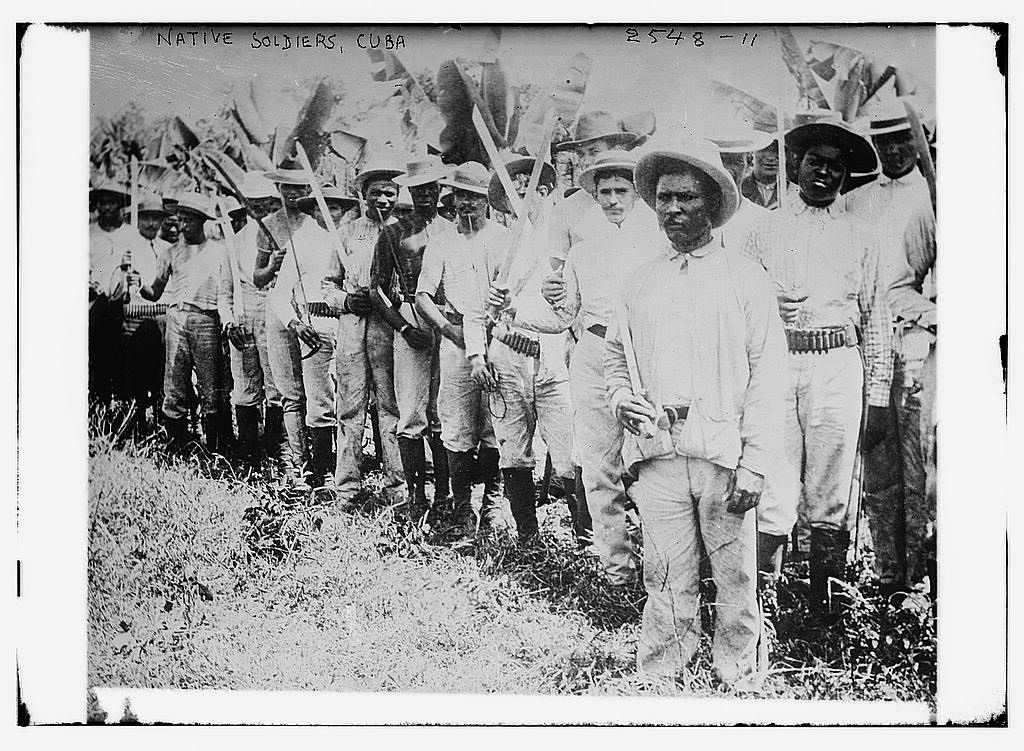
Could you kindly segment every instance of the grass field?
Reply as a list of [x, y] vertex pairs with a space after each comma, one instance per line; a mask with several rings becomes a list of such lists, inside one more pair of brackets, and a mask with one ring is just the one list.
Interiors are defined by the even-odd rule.
[[[608, 591], [597, 575], [596, 562], [573, 544], [564, 503], [541, 508], [543, 544], [523, 551], [504, 538], [455, 549], [402, 526], [368, 494], [365, 503], [346, 511], [290, 500], [260, 476], [237, 477], [227, 464], [214, 468], [198, 459], [168, 461], [147, 445], [116, 448], [105, 437], [91, 440], [89, 557], [89, 686], [433, 692], [636, 695], [716, 695], [705, 639], [691, 685], [637, 677], [633, 663], [644, 594], [641, 586], [627, 593]], [[935, 687], [934, 625], [925, 608], [895, 610], [878, 599], [868, 570], [860, 563], [851, 569], [853, 605], [840, 622], [825, 630], [806, 623], [805, 582], [798, 567], [787, 567], [772, 642], [773, 665], [764, 692], [772, 698], [893, 699], [933, 702]]]

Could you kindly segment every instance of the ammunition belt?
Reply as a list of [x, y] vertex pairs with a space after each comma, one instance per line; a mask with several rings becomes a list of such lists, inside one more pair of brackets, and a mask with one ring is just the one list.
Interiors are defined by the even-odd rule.
[[501, 336], [495, 335], [496, 338], [515, 352], [533, 358], [539, 358], [540, 354], [540, 344], [539, 340], [533, 339], [517, 331], [511, 331]]
[[607, 326], [600, 324], [595, 324], [587, 328], [587, 331], [603, 339], [606, 337], [607, 331]]
[[189, 302], [183, 301], [169, 305], [169, 309], [175, 309], [187, 313], [192, 313], [206, 315], [215, 318], [219, 318], [218, 310], [206, 309]]
[[124, 314], [126, 318], [154, 318], [158, 316], [166, 314], [168, 306], [166, 303], [137, 303], [132, 303], [126, 304], [124, 308]]
[[825, 328], [805, 329], [785, 329], [789, 351], [793, 353], [821, 353], [836, 349], [855, 346], [859, 343], [856, 330], [852, 328], [836, 327], [829, 327]]
[[339, 313], [330, 306], [327, 302], [320, 301], [318, 302], [309, 302], [306, 306], [308, 314], [313, 317], [339, 318]]

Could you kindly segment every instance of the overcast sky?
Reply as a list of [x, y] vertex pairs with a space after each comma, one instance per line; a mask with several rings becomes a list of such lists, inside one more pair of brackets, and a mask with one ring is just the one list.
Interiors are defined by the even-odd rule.
[[[256, 78], [272, 92], [322, 74], [343, 77], [355, 96], [371, 80], [368, 54], [357, 46], [359, 33], [402, 35], [406, 46], [395, 51], [410, 71], [436, 70], [442, 61], [454, 56], [477, 57], [489, 34], [484, 27], [314, 27], [266, 26], [215, 27], [218, 36], [230, 30], [233, 44], [215, 43], [209, 26], [173, 26], [169, 33], [200, 31], [199, 44], [176, 47], [158, 46], [158, 33], [168, 36], [169, 27], [105, 27], [92, 29], [92, 114], [107, 118], [133, 99], [151, 115], [178, 114], [188, 122], [215, 114], [236, 78]], [[621, 116], [652, 107], [658, 114], [659, 128], [673, 124], [695, 125], [710, 117], [703, 92], [708, 79], [721, 79], [764, 99], [777, 99], [782, 85], [786, 100], [795, 100], [795, 87], [782, 65], [777, 40], [770, 27], [675, 26], [683, 39], [676, 44], [663, 33], [653, 45], [647, 33], [652, 24], [635, 24], [641, 43], [627, 43], [626, 26], [505, 27], [499, 54], [511, 81], [543, 83], [571, 56], [579, 51], [594, 59], [584, 107], [608, 109]], [[792, 27], [802, 50], [812, 38], [832, 41], [878, 55], [910, 71], [933, 90], [935, 63], [933, 27]], [[333, 36], [334, 49], [253, 47], [253, 32], [260, 38], [277, 34], [281, 46], [285, 36], [309, 35], [315, 45], [317, 33]], [[295, 102], [281, 99], [267, 118], [285, 124], [294, 118]], [[694, 31], [703, 31], [704, 45], [694, 46]], [[202, 31], [206, 31], [208, 44], [201, 45]], [[748, 33], [747, 45], [740, 41]]]

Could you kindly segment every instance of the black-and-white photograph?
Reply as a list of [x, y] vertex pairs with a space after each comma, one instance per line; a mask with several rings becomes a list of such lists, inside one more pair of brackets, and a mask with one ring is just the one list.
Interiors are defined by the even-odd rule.
[[937, 113], [935, 25], [638, 23], [609, 25], [93, 25], [89, 34], [87, 710], [90, 723], [149, 722], [131, 693], [148, 689], [587, 696], [907, 703], [935, 715], [941, 613], [937, 562], [937, 179], [943, 152]]

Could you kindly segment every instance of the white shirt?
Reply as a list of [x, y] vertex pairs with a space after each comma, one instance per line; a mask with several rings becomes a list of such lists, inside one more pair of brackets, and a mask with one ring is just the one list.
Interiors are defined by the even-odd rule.
[[751, 201], [745, 197], [741, 196], [739, 206], [737, 210], [726, 224], [719, 229], [724, 247], [729, 250], [741, 250], [747, 233], [753, 223], [762, 217], [770, 213], [770, 210]]

